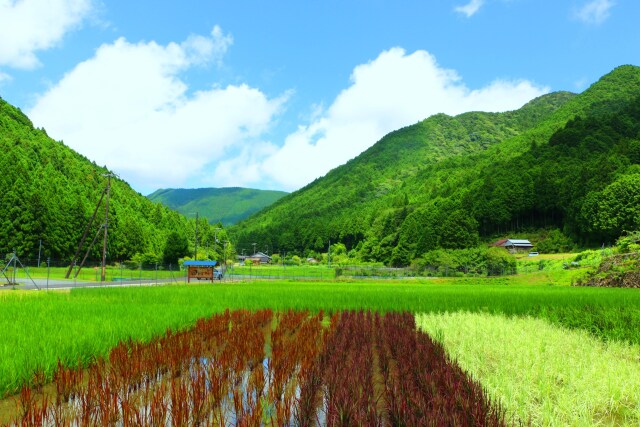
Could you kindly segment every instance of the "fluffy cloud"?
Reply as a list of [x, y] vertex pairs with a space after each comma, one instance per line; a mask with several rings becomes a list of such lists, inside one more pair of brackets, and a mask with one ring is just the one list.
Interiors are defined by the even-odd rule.
[[37, 51], [48, 49], [59, 43], [65, 34], [78, 26], [92, 11], [92, 0], [0, 0], [0, 54], [0, 64], [16, 68], [31, 69], [39, 65], [36, 55]]
[[215, 86], [192, 94], [181, 75], [196, 66], [221, 60], [233, 39], [216, 27], [208, 36], [192, 36], [182, 43], [131, 43], [122, 38], [98, 48], [93, 57], [79, 64], [59, 82], [39, 98], [29, 115], [37, 126], [44, 126], [50, 134], [98, 163], [107, 165], [140, 191], [147, 192], [163, 187], [204, 185], [219, 186], [246, 186], [294, 190], [321, 176], [367, 149], [389, 132], [441, 112], [453, 115], [468, 111], [504, 111], [518, 108], [529, 100], [548, 91], [527, 81], [497, 80], [482, 88], [469, 89], [455, 71], [441, 67], [427, 51], [419, 51], [409, 54], [399, 48], [384, 51], [373, 61], [355, 67], [348, 87], [339, 93], [328, 108], [318, 107], [308, 121], [278, 141], [267, 141], [266, 136], [271, 135], [290, 93], [272, 99], [249, 85]]
[[457, 12], [466, 15], [466, 17], [470, 17], [477, 13], [484, 3], [484, 0], [472, 0], [467, 4], [462, 6], [458, 6], [453, 9]]
[[[351, 77], [351, 85], [337, 96], [332, 105], [311, 122], [300, 127], [286, 138], [283, 146], [274, 151], [272, 145], [265, 152], [270, 153], [260, 163], [253, 158], [246, 168], [262, 173], [265, 180], [280, 183], [279, 187], [291, 190], [298, 188], [354, 157], [371, 146], [388, 132], [416, 122], [437, 113], [456, 114], [469, 111], [491, 111], [496, 112], [516, 109], [533, 98], [548, 92], [548, 88], [538, 87], [527, 81], [515, 81], [497, 80], [483, 88], [472, 90], [466, 87], [461, 78], [456, 72], [439, 66], [434, 57], [424, 50], [408, 54], [398, 47], [381, 53], [375, 60], [355, 68]], [[232, 160], [222, 161], [217, 169], [241, 168], [242, 160], [240, 156]]]
[[269, 99], [260, 91], [245, 85], [214, 87], [191, 94], [180, 75], [192, 67], [212, 61], [219, 61], [233, 40], [216, 26], [209, 36], [191, 36], [185, 42], [160, 45], [154, 42], [132, 44], [121, 37], [113, 43], [100, 46], [93, 57], [79, 64], [58, 83], [38, 99], [29, 115], [37, 126], [44, 126], [52, 137], [63, 138], [65, 143], [100, 164], [106, 164], [139, 190], [149, 191], [157, 188], [184, 184], [188, 178], [201, 173], [204, 166], [221, 158], [227, 149], [248, 144], [267, 131], [284, 102], [284, 98]]
[[575, 17], [579, 20], [587, 24], [599, 25], [607, 19], [610, 14], [610, 10], [616, 3], [612, 0], [594, 0], [587, 3], [575, 12]]
[[0, 72], [0, 84], [3, 84], [1, 83], [6, 82], [12, 80], [12, 77], [8, 74]]

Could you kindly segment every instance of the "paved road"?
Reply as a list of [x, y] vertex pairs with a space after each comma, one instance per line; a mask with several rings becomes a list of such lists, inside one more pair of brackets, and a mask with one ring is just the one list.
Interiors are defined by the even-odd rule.
[[0, 291], [17, 289], [22, 290], [45, 290], [83, 288], [101, 287], [144, 286], [182, 282], [182, 278], [174, 279], [158, 279], [128, 280], [101, 282], [87, 282], [70, 280], [52, 279], [49, 280], [45, 279], [17, 279], [18, 285], [14, 286], [6, 284], [6, 280], [1, 277]]

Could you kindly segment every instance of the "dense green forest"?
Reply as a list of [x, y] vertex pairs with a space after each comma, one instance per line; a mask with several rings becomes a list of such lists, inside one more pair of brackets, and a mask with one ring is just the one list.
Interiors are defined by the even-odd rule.
[[[36, 129], [23, 113], [0, 98], [0, 256], [16, 251], [21, 259], [36, 258], [42, 245], [41, 257], [61, 262], [70, 260], [75, 252], [84, 229], [96, 206], [108, 180], [104, 175], [110, 172], [48, 136], [43, 129]], [[124, 181], [114, 177], [112, 181], [109, 211], [109, 231], [108, 261], [171, 262], [185, 255], [192, 256], [195, 248], [196, 223], [159, 203], [154, 203], [135, 191]], [[218, 257], [213, 244], [216, 231], [202, 216], [198, 226], [198, 240], [200, 247], [211, 246], [210, 257]], [[104, 223], [104, 209], [101, 205], [94, 229], [87, 241], [91, 241], [99, 225]], [[96, 245], [91, 256], [95, 260], [100, 259], [100, 245]], [[227, 239], [225, 230], [217, 230], [217, 236], [220, 241]], [[232, 251], [234, 246], [228, 245], [228, 250]], [[199, 251], [201, 257], [206, 251]]]
[[206, 216], [211, 224], [221, 223], [225, 226], [232, 225], [272, 204], [288, 193], [282, 191], [262, 190], [234, 187], [232, 188], [209, 188], [187, 189], [160, 189], [147, 196], [152, 201], [162, 203], [168, 207], [181, 213], [189, 218], [194, 218], [197, 214]]
[[238, 248], [252, 241], [279, 250], [304, 254], [326, 250], [328, 242], [342, 242], [350, 253], [364, 261], [376, 261], [394, 265], [407, 265], [431, 250], [473, 247], [489, 237], [545, 228], [580, 245], [593, 246], [611, 242], [626, 231], [640, 229], [640, 67], [621, 66], [602, 78], [581, 94], [558, 92], [537, 98], [516, 111], [501, 113], [467, 113], [454, 117], [440, 114], [387, 135], [364, 153], [232, 228]]

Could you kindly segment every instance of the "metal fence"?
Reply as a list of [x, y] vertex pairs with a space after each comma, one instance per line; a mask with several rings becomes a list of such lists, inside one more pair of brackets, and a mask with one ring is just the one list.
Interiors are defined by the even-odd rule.
[[[154, 284], [187, 283], [187, 270], [180, 265], [155, 263], [116, 262], [106, 265], [104, 273], [104, 280], [102, 280], [102, 268], [100, 262], [87, 262], [82, 268], [78, 265], [70, 266], [68, 261], [44, 259], [20, 259], [16, 257], [7, 257], [0, 261], [0, 286], [22, 286], [26, 288], [72, 287], [79, 286]], [[220, 281], [225, 282], [264, 280], [297, 280], [320, 281], [340, 279], [360, 279], [391, 280], [433, 277], [473, 277], [486, 276], [487, 272], [480, 269], [463, 266], [452, 267], [447, 265], [433, 266], [419, 270], [410, 267], [394, 268], [372, 265], [328, 265], [324, 264], [280, 265], [240, 265], [236, 264], [216, 267], [222, 272]], [[489, 273], [493, 275], [502, 275], [515, 274], [517, 270], [509, 268]], [[198, 282], [194, 278], [190, 282]]]

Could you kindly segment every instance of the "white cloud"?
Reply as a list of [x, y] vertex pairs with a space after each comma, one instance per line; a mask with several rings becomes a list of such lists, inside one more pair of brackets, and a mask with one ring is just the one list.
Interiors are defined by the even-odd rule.
[[467, 4], [462, 6], [458, 6], [454, 8], [455, 12], [461, 13], [465, 15], [469, 18], [479, 11], [479, 9], [484, 5], [484, 0], [472, 0]]
[[0, 0], [0, 65], [23, 69], [32, 69], [39, 65], [35, 52], [48, 49], [59, 43], [66, 33], [78, 27], [84, 19], [88, 17], [93, 7], [93, 0]]
[[576, 11], [574, 15], [579, 20], [587, 24], [599, 25], [605, 21], [610, 15], [610, 10], [616, 3], [612, 0], [592, 0]]
[[[287, 136], [283, 146], [274, 151], [272, 146], [265, 152], [271, 152], [259, 163], [255, 158], [245, 163], [250, 170], [262, 172], [264, 180], [280, 183], [280, 187], [290, 190], [297, 189], [361, 153], [389, 132], [441, 112], [452, 115], [470, 111], [504, 111], [516, 109], [533, 98], [548, 92], [548, 88], [538, 87], [526, 80], [516, 81], [497, 80], [485, 87], [474, 90], [468, 89], [455, 71], [440, 67], [433, 56], [425, 51], [417, 51], [408, 55], [399, 47], [382, 52], [374, 61], [355, 67], [351, 77], [351, 85], [340, 93], [329, 108], [308, 124], [300, 126], [298, 130]], [[243, 156], [222, 162], [218, 168], [220, 173], [230, 167], [241, 168]]]
[[181, 44], [131, 43], [121, 38], [112, 43], [100, 46], [93, 57], [79, 64], [59, 82], [39, 98], [29, 115], [37, 126], [42, 126], [55, 138], [63, 139], [65, 143], [99, 164], [106, 164], [139, 190], [149, 191], [159, 188], [184, 184], [188, 178], [202, 173], [204, 166], [221, 158], [227, 149], [256, 140], [269, 128], [275, 116], [281, 109], [285, 97], [270, 99], [259, 90], [243, 85], [210, 88], [190, 95], [187, 86], [179, 75], [192, 67], [211, 61], [219, 61], [231, 42], [231, 38], [216, 27], [210, 37], [192, 36]]
[[233, 38], [230, 34], [225, 35], [220, 27], [216, 25], [211, 32], [211, 37], [206, 37], [198, 35], [191, 35], [182, 45], [182, 47], [191, 59], [191, 63], [196, 64], [200, 64], [207, 63], [214, 60], [219, 66], [224, 55], [233, 42]]
[[277, 152], [278, 147], [270, 142], [261, 142], [263, 143], [248, 144], [241, 147], [239, 155], [219, 162], [212, 176], [204, 177], [202, 181], [213, 186], [224, 186], [258, 187], [265, 188], [264, 182], [260, 185], [255, 186], [262, 181], [268, 175], [265, 169], [264, 160]]
[[9, 74], [8, 74], [1, 72], [0, 73], [0, 84], [5, 83], [3, 82], [7, 82], [13, 79], [12, 78]]

